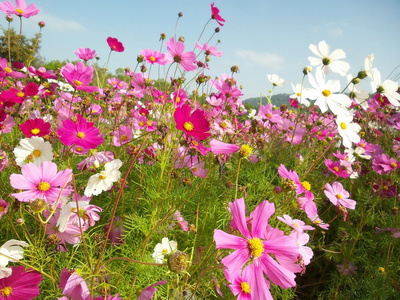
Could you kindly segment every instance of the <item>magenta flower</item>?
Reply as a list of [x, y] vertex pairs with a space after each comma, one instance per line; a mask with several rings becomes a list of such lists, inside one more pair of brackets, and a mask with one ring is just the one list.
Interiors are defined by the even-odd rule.
[[77, 57], [85, 61], [88, 61], [96, 57], [96, 52], [94, 49], [93, 51], [89, 48], [80, 48], [74, 53], [78, 56]]
[[208, 56], [208, 55], [212, 55], [218, 57], [222, 56], [222, 52], [217, 51], [217, 47], [215, 46], [209, 46], [206, 42], [202, 47], [201, 45], [198, 41], [196, 44], [196, 48], [197, 48], [202, 51], [204, 51], [204, 54]]
[[20, 128], [23, 133], [27, 138], [32, 138], [30, 137], [34, 136], [42, 137], [49, 134], [51, 125], [47, 122], [43, 122], [45, 120], [37, 118], [39, 119], [31, 119], [22, 124], [20, 124]]
[[346, 166], [342, 165], [340, 161], [336, 161], [334, 162], [330, 159], [326, 159], [325, 162], [325, 164], [329, 171], [339, 177], [346, 178], [350, 176], [351, 174]]
[[91, 93], [98, 91], [98, 86], [88, 86], [92, 80], [93, 76], [93, 66], [88, 66], [86, 67], [84, 63], [80, 61], [78, 61], [75, 66], [71, 63], [67, 63], [66, 65], [61, 68], [60, 73], [67, 81], [70, 84], [77, 90], [79, 90]]
[[185, 71], [192, 71], [196, 69], [197, 69], [197, 65], [193, 64], [196, 62], [196, 54], [192, 51], [188, 52], [184, 52], [185, 47], [182, 41], [175, 42], [175, 38], [173, 37], [169, 40], [171, 41], [166, 42], [167, 48], [172, 57], [172, 60], [177, 63], [180, 64]]
[[[217, 249], [234, 249], [235, 251], [222, 259], [222, 264], [228, 269], [229, 277], [232, 278], [241, 273], [242, 268], [247, 262], [252, 261], [256, 268], [260, 267], [269, 279], [275, 284], [285, 288], [292, 287], [296, 285], [294, 273], [273, 259], [270, 254], [274, 255], [279, 259], [283, 259], [289, 262], [296, 262], [298, 254], [298, 246], [293, 238], [285, 236], [274, 237], [272, 233], [267, 232], [268, 219], [275, 211], [275, 205], [266, 201], [261, 202], [257, 207], [250, 215], [250, 225], [246, 222], [244, 198], [240, 198], [230, 204], [233, 222], [244, 238], [226, 233], [221, 230], [216, 229], [214, 232], [214, 238]], [[248, 224], [251, 228], [250, 232]]]
[[55, 203], [60, 196], [67, 196], [71, 193], [70, 182], [72, 178], [72, 169], [66, 169], [57, 173], [57, 166], [54, 162], [44, 161], [40, 167], [30, 163], [21, 166], [21, 174], [12, 174], [10, 177], [10, 183], [13, 188], [22, 190], [22, 192], [10, 194], [19, 201], [26, 202], [34, 201], [36, 199], [41, 199], [50, 204]]
[[35, 5], [36, 4], [30, 4], [27, 8], [25, 1], [21, 0], [16, 0], [16, 4], [15, 8], [14, 6], [11, 2], [7, 1], [3, 2], [5, 3], [0, 3], [0, 10], [2, 10], [5, 14], [10, 15], [14, 14], [20, 17], [23, 17], [28, 18], [32, 16], [37, 15], [39, 11]]
[[119, 126], [119, 127], [114, 133], [112, 141], [113, 145], [119, 147], [122, 145], [129, 143], [131, 140], [133, 135], [132, 130], [129, 126], [123, 125], [121, 126]]
[[207, 138], [212, 135], [207, 132], [211, 129], [208, 121], [205, 116], [203, 111], [200, 109], [195, 110], [191, 115], [191, 106], [185, 104], [175, 110], [174, 117], [176, 124], [176, 128], [185, 132], [187, 135], [196, 137], [202, 140]]
[[8, 211], [9, 205], [9, 203], [0, 198], [0, 220], [4, 214], [5, 215]]
[[8, 68], [7, 59], [3, 58], [0, 58], [0, 78], [10, 77], [15, 78], [25, 78], [26, 76], [26, 74], [15, 71], [9, 67]]
[[155, 64], [164, 65], [168, 62], [165, 59], [165, 54], [161, 53], [158, 51], [153, 51], [150, 49], [146, 49], [141, 51], [140, 50], [140, 54], [144, 56], [145, 61], [153, 65]]
[[221, 11], [216, 7], [214, 7], [214, 3], [212, 3], [211, 6], [212, 17], [211, 18], [216, 20], [217, 22], [220, 26], [224, 26], [225, 19], [224, 19], [219, 15], [219, 11]]
[[9, 266], [12, 270], [12, 274], [10, 276], [6, 277], [0, 279], [0, 300], [9, 300], [13, 299], [18, 300], [31, 300], [40, 295], [39, 285], [42, 280], [42, 275], [38, 272], [31, 269], [25, 270], [25, 266], [17, 266], [19, 267]]
[[62, 127], [57, 130], [60, 140], [64, 145], [69, 146], [74, 144], [83, 148], [88, 149], [94, 149], [104, 142], [104, 138], [100, 136], [100, 130], [96, 127], [93, 126], [94, 122], [88, 122], [81, 115], [77, 115], [77, 122], [68, 119], [63, 121]]
[[342, 206], [351, 209], [355, 209], [356, 203], [357, 202], [353, 200], [348, 198], [350, 196], [348, 192], [344, 188], [342, 184], [338, 182], [334, 182], [331, 186], [328, 182], [325, 186], [324, 194], [325, 192], [325, 194], [332, 203], [336, 206]]
[[89, 290], [85, 281], [78, 273], [73, 270], [70, 272], [66, 268], [61, 271], [60, 276], [60, 281], [59, 288], [63, 290], [63, 294], [70, 297], [75, 300], [90, 300], [90, 294]]
[[157, 290], [158, 289], [153, 286], [165, 285], [167, 282], [166, 280], [162, 280], [162, 281], [157, 282], [145, 288], [138, 297], [137, 300], [149, 300], [153, 298], [153, 296]]
[[119, 39], [115, 38], [109, 37], [107, 38], [107, 42], [112, 51], [118, 52], [122, 52], [124, 51], [124, 47], [122, 43], [117, 40]]
[[2, 92], [0, 96], [1, 101], [4, 102], [5, 107], [6, 106], [12, 106], [16, 103], [21, 104], [25, 101], [26, 98], [31, 97], [37, 95], [39, 91], [38, 86], [36, 83], [30, 82], [21, 90], [20, 90], [16, 88], [11, 88], [7, 90]]
[[29, 67], [28, 69], [29, 71], [29, 75], [32, 76], [37, 76], [44, 79], [57, 79], [57, 75], [51, 70], [47, 71], [44, 67], [40, 67], [37, 69], [33, 67]]
[[391, 171], [395, 171], [398, 167], [399, 162], [394, 158], [390, 158], [389, 155], [385, 154], [380, 154], [382, 155], [376, 155], [372, 162], [372, 167], [374, 171], [381, 175], [384, 173], [385, 174], [389, 174]]

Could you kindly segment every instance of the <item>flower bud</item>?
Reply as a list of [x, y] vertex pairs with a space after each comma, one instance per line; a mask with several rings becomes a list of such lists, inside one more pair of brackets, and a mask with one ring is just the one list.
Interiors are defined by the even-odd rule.
[[359, 79], [363, 79], [367, 77], [367, 74], [365, 70], [363, 70], [359, 72], [357, 76]]
[[176, 252], [170, 254], [168, 261], [168, 264], [171, 271], [174, 271], [179, 273], [187, 269], [189, 256], [184, 252], [180, 251], [176, 251]]
[[160, 36], [160, 40], [165, 40], [166, 38], [166, 34], [165, 33], [161, 33]]
[[218, 27], [217, 28], [216, 26], [215, 31], [217, 34], [220, 30], [220, 28]]
[[231, 67], [231, 72], [234, 73], [238, 73], [239, 69], [240, 68], [236, 65], [235, 65]]
[[181, 36], [177, 39], [181, 42], [185, 42], [185, 38], [182, 36]]
[[42, 199], [36, 199], [30, 203], [31, 208], [34, 213], [40, 213], [45, 209], [47, 208], [47, 203]]
[[7, 15], [6, 18], [6, 19], [8, 22], [12, 22], [13, 21], [13, 17], [11, 15]]
[[356, 78], [353, 78], [351, 82], [354, 84], [358, 84], [360, 82], [360, 78], [358, 77], [354, 77]]
[[22, 218], [18, 218], [16, 221], [17, 224], [20, 225], [24, 224], [24, 219]]
[[142, 65], [141, 68], [141, 72], [144, 73], [148, 70], [147, 69], [145, 65]]
[[41, 28], [45, 27], [45, 22], [44, 21], [40, 21], [38, 24], [39, 27]]
[[306, 75], [312, 71], [312, 67], [310, 66], [306, 66], [305, 68], [304, 66], [303, 73], [305, 75]]
[[183, 15], [182, 11], [181, 13], [180, 11], [178, 14], [178, 17], [182, 17]]

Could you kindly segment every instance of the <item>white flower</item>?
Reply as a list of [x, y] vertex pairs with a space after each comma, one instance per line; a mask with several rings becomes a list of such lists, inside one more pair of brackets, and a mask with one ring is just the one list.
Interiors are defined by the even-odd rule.
[[309, 90], [310, 89], [304, 88], [303, 89], [301, 84], [296, 84], [296, 86], [293, 85], [293, 82], [292, 84], [292, 88], [294, 92], [294, 94], [290, 95], [290, 98], [295, 99], [297, 99], [299, 103], [304, 105], [307, 107], [309, 107], [310, 103], [309, 101], [304, 98], [307, 98], [307, 94]]
[[10, 276], [12, 272], [12, 269], [6, 267], [9, 262], [15, 262], [22, 259], [23, 257], [23, 247], [29, 246], [27, 242], [12, 239], [4, 243], [0, 248], [0, 279], [6, 277]]
[[46, 141], [41, 137], [33, 136], [34, 137], [22, 139], [20, 142], [20, 146], [15, 148], [13, 152], [16, 158], [16, 163], [20, 166], [30, 162], [34, 163], [36, 166], [40, 166], [43, 161], [52, 161], [53, 157], [52, 147], [50, 143]]
[[322, 66], [324, 70], [325, 74], [328, 73], [329, 69], [333, 72], [342, 75], [340, 76], [345, 76], [350, 69], [350, 65], [346, 62], [339, 60], [345, 58], [346, 58], [345, 52], [341, 49], [337, 49], [330, 53], [330, 49], [329, 45], [327, 45], [325, 41], [321, 41], [318, 46], [310, 44], [309, 48], [314, 54], [318, 56], [318, 58], [312, 57], [307, 57], [310, 62], [311, 66]]
[[365, 153], [365, 149], [361, 147], [357, 147], [354, 149], [350, 148], [345, 150], [344, 152], [347, 153], [349, 161], [350, 162], [352, 163], [355, 162], [357, 157], [358, 157], [369, 160], [371, 159], [371, 156], [369, 155], [363, 154]]
[[[58, 228], [58, 232], [63, 232], [66, 230], [69, 219], [71, 215], [71, 214], [76, 212], [77, 203], [74, 201], [72, 201], [67, 203], [63, 203], [58, 220], [57, 221], [56, 225]], [[78, 207], [81, 209], [85, 208], [86, 206], [90, 205], [88, 201], [78, 201]], [[84, 220], [81, 219], [83, 224]]]
[[377, 68], [375, 68], [371, 70], [372, 74], [372, 78], [371, 85], [373, 92], [376, 92], [386, 97], [392, 105], [396, 106], [400, 106], [400, 94], [396, 91], [398, 91], [398, 85], [397, 83], [393, 81], [388, 79], [386, 80], [382, 83], [381, 79], [381, 75]]
[[370, 54], [372, 55], [368, 55], [365, 60], [364, 65], [364, 70], [367, 76], [372, 77], [372, 65], [374, 58], [374, 54]]
[[353, 116], [340, 116], [336, 119], [336, 123], [338, 127], [338, 132], [339, 134], [342, 138], [342, 143], [345, 148], [350, 148], [352, 147], [352, 143], [356, 143], [356, 144], [360, 142], [360, 137], [358, 133], [361, 129], [360, 125], [356, 123], [352, 123]]
[[164, 257], [164, 256], [176, 251], [177, 249], [177, 242], [175, 241], [171, 241], [166, 237], [164, 237], [161, 243], [159, 243], [155, 246], [154, 251], [152, 255], [153, 258], [156, 263], [163, 263]]
[[309, 81], [314, 89], [309, 89], [307, 93], [307, 97], [312, 100], [316, 100], [315, 104], [319, 107], [322, 113], [326, 112], [329, 108], [336, 115], [349, 115], [348, 108], [353, 103], [348, 96], [344, 94], [334, 94], [340, 91], [340, 80], [329, 80], [325, 83], [325, 78], [320, 68], [318, 68], [316, 72], [315, 79], [312, 74], [309, 74]]
[[274, 85], [272, 86], [283, 86], [285, 84], [285, 80], [281, 78], [276, 74], [268, 74], [267, 76], [269, 81]]
[[121, 177], [121, 173], [119, 169], [122, 165], [122, 161], [118, 159], [108, 162], [107, 162], [104, 167], [105, 170], [101, 172], [90, 177], [86, 188], [84, 194], [85, 196], [89, 197], [93, 195], [99, 195], [101, 192], [110, 190], [115, 182]]

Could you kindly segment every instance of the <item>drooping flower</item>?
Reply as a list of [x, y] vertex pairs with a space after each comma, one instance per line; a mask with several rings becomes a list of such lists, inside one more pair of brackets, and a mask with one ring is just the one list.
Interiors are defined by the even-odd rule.
[[394, 158], [390, 158], [389, 155], [385, 154], [380, 154], [375, 157], [372, 162], [372, 167], [374, 171], [381, 175], [384, 174], [388, 174], [392, 171], [396, 171], [400, 166], [400, 162], [398, 161]]
[[187, 104], [185, 104], [175, 110], [174, 117], [176, 124], [176, 128], [185, 132], [189, 136], [193, 136], [198, 138], [202, 140], [207, 138], [212, 135], [208, 132], [210, 129], [210, 125], [208, 121], [205, 116], [204, 112], [200, 108], [191, 113], [191, 107]]
[[37, 271], [30, 269], [26, 270], [24, 266], [19, 266], [17, 267], [11, 266], [11, 275], [7, 277], [0, 279], [0, 300], [8, 300], [12, 299], [19, 300], [32, 300], [40, 294], [39, 285], [42, 280], [42, 275]]
[[12, 174], [10, 177], [10, 183], [13, 188], [21, 190], [22, 192], [10, 194], [18, 200], [24, 202], [30, 202], [38, 199], [42, 199], [47, 203], [51, 204], [55, 203], [60, 196], [67, 196], [71, 193], [70, 182], [72, 178], [72, 169], [66, 169], [57, 173], [57, 166], [54, 162], [45, 161], [39, 166], [34, 165], [36, 164], [30, 163], [26, 164], [21, 167], [21, 174]]
[[100, 130], [96, 127], [93, 126], [94, 122], [88, 122], [81, 115], [77, 115], [77, 122], [67, 119], [62, 122], [62, 127], [57, 130], [60, 140], [64, 145], [69, 146], [74, 144], [86, 149], [94, 149], [104, 142], [104, 138], [100, 136]]
[[12, 274], [12, 270], [10, 267], [6, 267], [9, 262], [15, 262], [20, 260], [23, 259], [23, 247], [29, 246], [29, 244], [23, 241], [15, 240], [16, 239], [12, 239], [4, 243], [0, 248], [0, 278], [4, 278], [9, 276]]
[[317, 46], [310, 43], [309, 49], [319, 58], [312, 57], [308, 57], [310, 62], [311, 66], [322, 66], [325, 74], [330, 70], [332, 70], [332, 72], [340, 74], [341, 76], [345, 76], [351, 66], [346, 62], [340, 60], [347, 57], [342, 49], [337, 49], [330, 53], [330, 49], [329, 45], [327, 45], [325, 41], [321, 41]]
[[107, 42], [112, 51], [118, 52], [122, 52], [124, 51], [124, 47], [122, 43], [116, 38], [108, 37], [107, 40]]
[[166, 43], [168, 52], [170, 53], [172, 61], [177, 63], [180, 64], [185, 71], [192, 71], [198, 68], [196, 64], [194, 64], [196, 60], [196, 54], [192, 51], [188, 52], [184, 52], [185, 47], [183, 42], [180, 41], [176, 42], [174, 37], [173, 37], [167, 42]]
[[98, 91], [98, 86], [89, 86], [93, 78], [93, 66], [85, 66], [84, 62], [79, 61], [74, 66], [72, 63], [68, 63], [60, 69], [60, 73], [67, 81], [70, 84], [77, 90], [79, 90], [91, 93]]
[[26, 74], [16, 71], [9, 67], [8, 64], [7, 59], [3, 58], [0, 58], [0, 78], [10, 77], [15, 78], [25, 78], [26, 76]]
[[6, 168], [10, 166], [10, 161], [9, 161], [7, 153], [3, 150], [0, 150], [0, 172], [2, 171]]
[[155, 246], [154, 251], [152, 255], [153, 258], [156, 263], [163, 263], [163, 262], [165, 255], [168, 255], [177, 250], [177, 243], [178, 242], [170, 240], [166, 237], [164, 237], [161, 243], [159, 243]]
[[215, 8], [214, 3], [212, 3], [211, 6], [211, 10], [212, 14], [211, 18], [216, 20], [217, 22], [220, 26], [224, 26], [225, 19], [222, 18], [219, 14], [220, 10], [216, 7]]
[[11, 2], [7, 1], [3, 2], [5, 3], [0, 3], [0, 10], [2, 10], [5, 14], [10, 15], [14, 14], [20, 17], [29, 18], [29, 17], [37, 15], [39, 12], [35, 4], [30, 4], [27, 8], [25, 0], [16, 0], [16, 6], [14, 6]]
[[307, 225], [305, 225], [305, 222], [301, 220], [297, 219], [293, 219], [288, 215], [283, 215], [283, 219], [282, 217], [277, 217], [279, 220], [293, 228], [296, 231], [303, 232], [306, 230], [314, 230], [315, 228], [311, 226]]
[[79, 49], [75, 51], [75, 53], [77, 56], [79, 58], [85, 61], [88, 61], [96, 57], [96, 51], [89, 48], [79, 48]]
[[108, 162], [104, 165], [104, 170], [97, 174], [91, 176], [88, 183], [84, 193], [85, 196], [99, 195], [101, 192], [110, 190], [115, 182], [121, 177], [121, 173], [119, 169], [123, 164], [121, 160], [115, 159], [114, 161]]
[[275, 205], [266, 201], [261, 202], [250, 216], [251, 233], [246, 222], [244, 198], [240, 198], [230, 204], [230, 207], [233, 219], [233, 223], [244, 237], [244, 238], [223, 232], [222, 230], [214, 229], [214, 238], [217, 249], [234, 249], [235, 251], [222, 259], [222, 264], [228, 269], [229, 277], [233, 277], [241, 273], [242, 268], [247, 262], [252, 261], [255, 266], [260, 266], [268, 278], [275, 284], [285, 288], [292, 287], [296, 285], [294, 273], [273, 259], [270, 254], [280, 257], [285, 258], [285, 261], [296, 262], [298, 253], [298, 247], [294, 239], [286, 236], [282, 236], [274, 238], [267, 233], [268, 218], [275, 212]]
[[371, 85], [373, 92], [376, 92], [387, 98], [390, 102], [393, 105], [397, 107], [400, 106], [400, 95], [398, 92], [398, 87], [399, 87], [397, 83], [393, 81], [388, 79], [383, 82], [382, 81], [380, 72], [375, 68], [373, 69], [372, 70], [372, 78]]

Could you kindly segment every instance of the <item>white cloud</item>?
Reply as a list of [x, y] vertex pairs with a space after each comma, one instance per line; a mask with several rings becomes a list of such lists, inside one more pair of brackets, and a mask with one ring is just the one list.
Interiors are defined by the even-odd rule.
[[44, 21], [46, 25], [46, 30], [60, 32], [66, 32], [77, 31], [82, 32], [86, 31], [86, 28], [81, 24], [80, 23], [73, 20], [67, 20], [60, 18], [60, 17], [49, 14], [41, 10], [39, 14], [30, 18], [29, 21], [32, 21], [37, 24], [40, 21]]
[[272, 53], [262, 52], [258, 52], [251, 50], [238, 50], [234, 53], [240, 58], [246, 59], [256, 63], [259, 64], [263, 65], [271, 69], [275, 70], [279, 70], [283, 69], [284, 62], [284, 58], [280, 55]]

